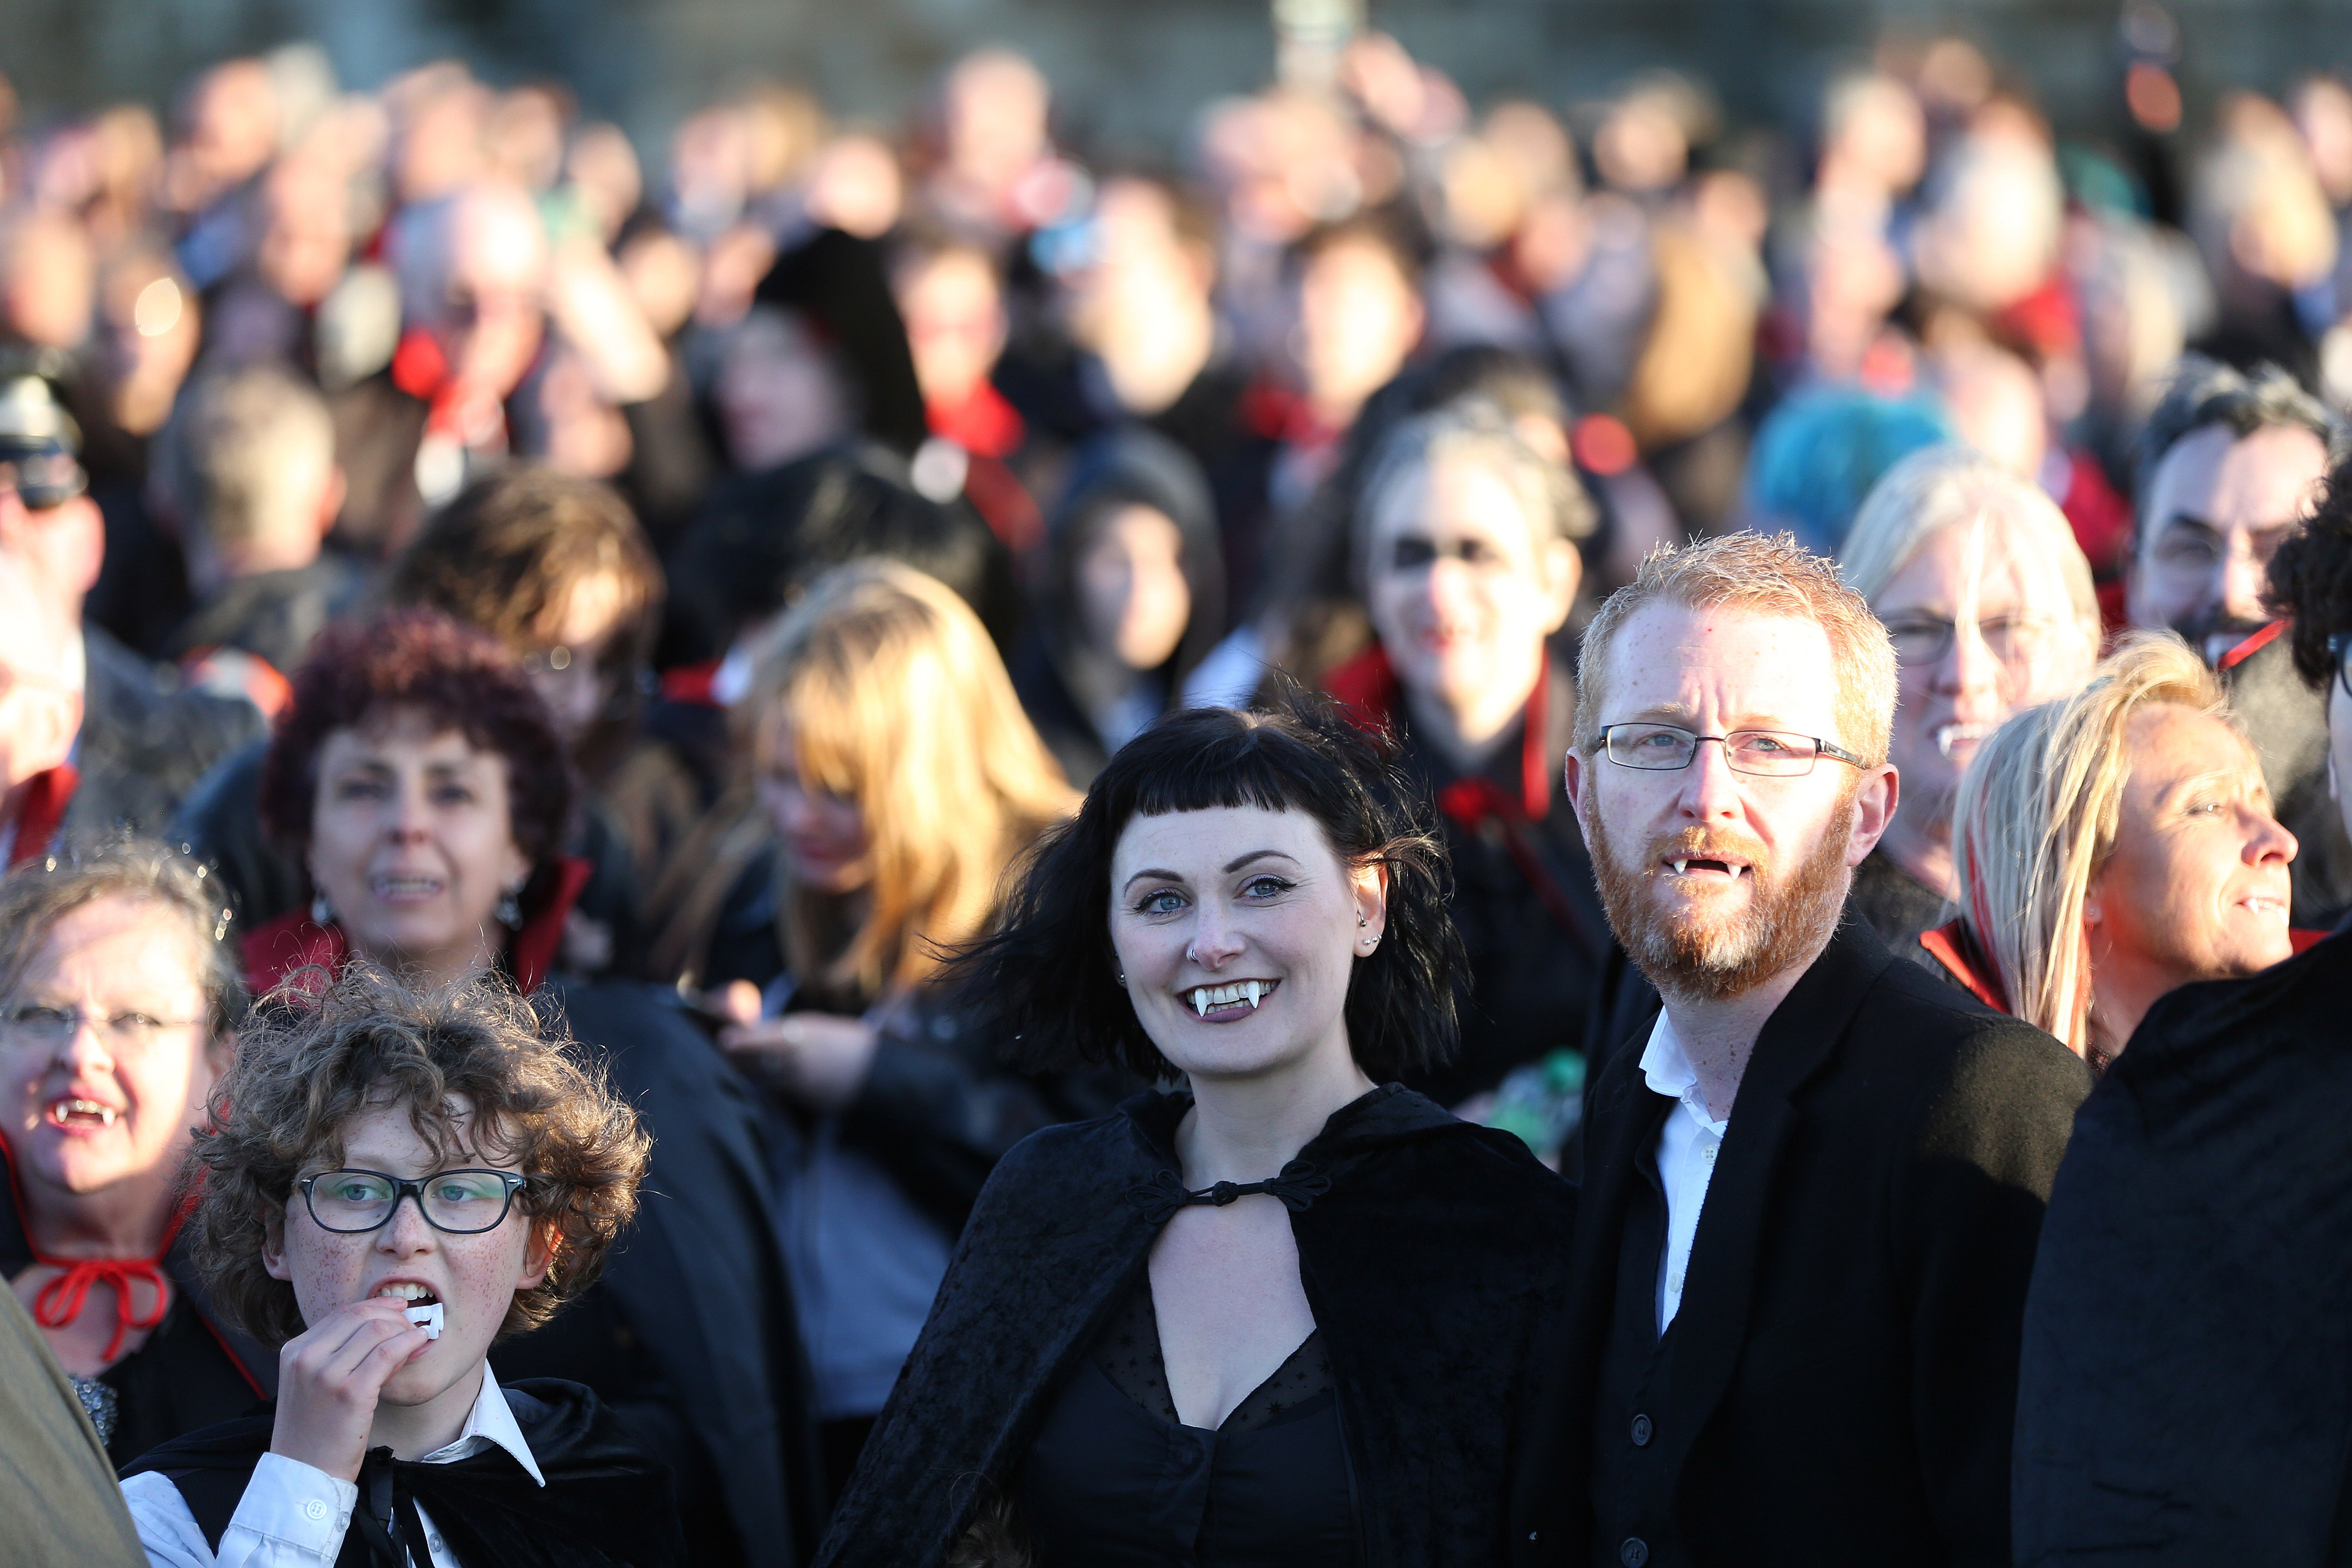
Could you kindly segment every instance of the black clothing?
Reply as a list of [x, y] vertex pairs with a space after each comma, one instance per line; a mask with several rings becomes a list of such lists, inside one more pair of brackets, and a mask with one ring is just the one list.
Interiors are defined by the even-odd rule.
[[2126, 1562], [2150, 1568], [2224, 1563], [2347, 1563], [2347, 1456], [2352, 1425], [2352, 1190], [2341, 1178], [2352, 1136], [2341, 1110], [2352, 1092], [2352, 1043], [2343, 1021], [2352, 985], [2352, 939], [2339, 934], [2252, 978], [2188, 984], [2157, 1002], [2084, 1106], [2053, 1193], [2024, 1319], [2014, 1471], [2015, 1559], [2021, 1565]]
[[[588, 1389], [558, 1379], [500, 1385], [545, 1481], [537, 1485], [511, 1454], [493, 1444], [465, 1458], [443, 1464], [386, 1460], [389, 1450], [374, 1450], [362, 1474], [362, 1496], [336, 1561], [338, 1568], [394, 1568], [399, 1560], [390, 1541], [371, 1540], [371, 1480], [388, 1469], [393, 1515], [415, 1525], [409, 1497], [425, 1509], [458, 1562], [508, 1568], [656, 1568], [691, 1562], [682, 1542], [667, 1469], [659, 1458], [638, 1448]], [[269, 1448], [275, 1407], [184, 1436], [142, 1458], [125, 1473], [160, 1472], [173, 1481], [215, 1552], [260, 1458]], [[421, 1560], [424, 1549], [404, 1533], [404, 1542]]]
[[1567, 1388], [1559, 1426], [1579, 1557], [1615, 1563], [2008, 1563], [2008, 1482], [2018, 1327], [2043, 1202], [2090, 1074], [2063, 1046], [1897, 962], [1865, 924], [1846, 921], [1765, 1026], [1749, 1058], [1704, 1205], [1677, 1315], [1660, 1342], [1654, 1294], [1665, 1223], [1654, 1162], [1660, 1131], [1675, 1102], [1651, 1091], [1639, 1071], [1640, 1038], [1613, 1045], [1587, 1102], [1584, 1202], [1576, 1243]]
[[85, 623], [86, 674], [83, 717], [73, 759], [80, 778], [64, 825], [68, 832], [102, 834], [124, 824], [150, 834], [162, 832], [183, 799], [215, 763], [266, 732], [262, 714], [247, 701], [182, 689], [175, 670], [142, 659], [100, 628]]
[[1906, 958], [1940, 975], [1943, 968], [1919, 943], [1920, 935], [1944, 923], [1948, 917], [1943, 896], [1917, 881], [1881, 848], [1875, 848], [1854, 870], [1846, 905], [1848, 917], [1864, 920], [1896, 956]]
[[334, 426], [336, 460], [348, 480], [345, 503], [331, 537], [334, 544], [362, 560], [385, 561], [417, 532], [427, 510], [415, 483], [416, 456], [425, 432], [430, 405], [398, 387], [388, 369], [329, 395], [328, 402]]
[[[169, 1286], [169, 1303], [163, 1318], [136, 1351], [122, 1356], [98, 1377], [116, 1394], [116, 1417], [104, 1448], [117, 1467], [160, 1443], [245, 1413], [258, 1399], [275, 1394], [278, 1369], [278, 1354], [221, 1320], [193, 1264], [185, 1233], [175, 1238], [160, 1268]], [[17, 1207], [15, 1182], [0, 1185], [0, 1283], [13, 1279], [36, 1263], [33, 1248]], [[82, 1310], [110, 1316], [117, 1310], [110, 1290], [93, 1288]]]
[[147, 1560], [105, 1454], [68, 1380], [14, 1292], [0, 1289], [0, 1519], [6, 1521], [7, 1550], [13, 1561], [43, 1564], [73, 1564], [77, 1568], [142, 1568]]
[[786, 1568], [806, 1560], [822, 1521], [819, 1473], [798, 1327], [767, 1194], [768, 1150], [756, 1094], [687, 1019], [672, 993], [643, 984], [553, 980], [534, 996], [607, 1067], [614, 1090], [637, 1108], [655, 1141], [635, 1223], [610, 1256], [597, 1287], [543, 1330], [500, 1343], [490, 1357], [500, 1379], [558, 1375], [585, 1384], [610, 1405], [613, 1418], [674, 1471], [692, 1562]]
[[1317, 1330], [1213, 1432], [1182, 1426], [1167, 1384], [1149, 1279], [1142, 1279], [1104, 1329], [1087, 1359], [1070, 1374], [1044, 1418], [1021, 1472], [1019, 1517], [1041, 1567], [1122, 1563], [1142, 1568], [1263, 1563], [1290, 1568], [1347, 1568], [1355, 1562], [1355, 1515], [1328, 1357]]
[[2226, 655], [2219, 671], [2232, 704], [2259, 755], [2278, 821], [2296, 837], [2300, 847], [2291, 866], [2293, 924], [2302, 929], [2329, 930], [2352, 909], [2352, 838], [2347, 838], [2339, 805], [2329, 793], [2326, 766], [2328, 692], [2307, 687], [2294, 666], [2290, 637], [2275, 634], [2242, 658]]
[[172, 632], [165, 651], [173, 659], [210, 648], [231, 647], [257, 656], [282, 674], [290, 675], [305, 659], [311, 641], [327, 624], [350, 611], [368, 586], [368, 576], [355, 561], [331, 551], [306, 566], [235, 579], [187, 617]]
[[[1297, 1157], [1330, 1184], [1291, 1213], [1304, 1288], [1329, 1366], [1365, 1568], [1442, 1568], [1561, 1562], [1557, 1472], [1531, 1441], [1559, 1401], [1556, 1363], [1577, 1197], [1510, 1135], [1463, 1122], [1399, 1085], [1384, 1086], [1337, 1111]], [[1087, 1352], [1139, 1281], [1160, 1226], [1129, 1192], [1178, 1175], [1172, 1139], [1190, 1096], [1147, 1094], [1097, 1121], [1047, 1130], [1025, 1141], [1002, 1161], [966, 1230], [930, 1319], [883, 1415], [819, 1557], [829, 1568], [939, 1568], [991, 1491], [1010, 1492], [1066, 1381], [1088, 1370]]]

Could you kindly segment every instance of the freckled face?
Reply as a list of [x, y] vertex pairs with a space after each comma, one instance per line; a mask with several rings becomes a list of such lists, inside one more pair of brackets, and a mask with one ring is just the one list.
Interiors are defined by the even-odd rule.
[[1302, 812], [1232, 807], [1133, 818], [1122, 834], [1112, 858], [1110, 931], [1130, 999], [1148, 1035], [1169, 1061], [1191, 1076], [1244, 1078], [1290, 1066], [1318, 1051], [1349, 1051], [1343, 1010], [1354, 963], [1384, 930], [1385, 910], [1377, 869], [1353, 870], [1342, 864], [1318, 823]]

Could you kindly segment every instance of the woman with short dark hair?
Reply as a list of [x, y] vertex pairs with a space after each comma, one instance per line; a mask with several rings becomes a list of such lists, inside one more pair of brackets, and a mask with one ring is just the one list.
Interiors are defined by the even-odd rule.
[[1111, 1117], [1041, 1131], [1004, 1157], [979, 1202], [927, 1326], [835, 1518], [821, 1563], [927, 1566], [1017, 1542], [1040, 1568], [1076, 1564], [1495, 1564], [1556, 1550], [1545, 1443], [1575, 1195], [1511, 1136], [1463, 1122], [1388, 1079], [1439, 1062], [1453, 1047], [1459, 945], [1445, 917], [1446, 863], [1425, 802], [1410, 796], [1390, 761], [1321, 701], [1302, 698], [1270, 711], [1190, 710], [1159, 721], [1110, 760], [1075, 821], [1051, 833], [1012, 895], [1003, 924], [956, 964], [988, 1030], [1035, 1067], [1110, 1059], [1186, 1089], [1136, 1097]]

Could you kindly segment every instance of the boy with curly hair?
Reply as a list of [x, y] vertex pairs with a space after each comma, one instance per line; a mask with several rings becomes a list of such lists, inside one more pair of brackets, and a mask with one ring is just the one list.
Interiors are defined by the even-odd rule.
[[152, 1451], [129, 1468], [122, 1488], [152, 1563], [179, 1568], [489, 1568], [489, 1564], [668, 1564], [683, 1561], [667, 1470], [633, 1447], [585, 1387], [551, 1379], [499, 1386], [485, 1358], [494, 1341], [537, 1326], [588, 1287], [633, 1212], [649, 1144], [632, 1111], [512, 994], [485, 984], [423, 995], [359, 964], [332, 984], [300, 976], [249, 1018], [192, 1156], [196, 1263], [223, 1310], [255, 1336], [283, 1346], [275, 1409], [208, 1427]]

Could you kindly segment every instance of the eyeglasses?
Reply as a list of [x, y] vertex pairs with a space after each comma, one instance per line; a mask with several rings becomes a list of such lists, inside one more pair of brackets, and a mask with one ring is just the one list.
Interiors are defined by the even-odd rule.
[[1700, 735], [1676, 726], [1651, 723], [1614, 724], [1602, 728], [1597, 739], [1610, 761], [1622, 767], [1646, 771], [1678, 771], [1691, 765], [1701, 742], [1721, 742], [1727, 765], [1735, 771], [1754, 775], [1790, 777], [1810, 774], [1819, 758], [1825, 757], [1860, 768], [1868, 765], [1861, 756], [1822, 739], [1792, 733], [1758, 730], [1735, 731], [1725, 735]]
[[[1957, 625], [1950, 619], [1924, 616], [1909, 616], [1887, 621], [1886, 629], [1900, 663], [1909, 666], [1938, 662], [1949, 654], [1956, 637]], [[1975, 623], [1978, 633], [1993, 658], [2003, 663], [2011, 663], [2033, 651], [2053, 623], [2045, 617], [2015, 616], [1980, 619]]]
[[2352, 630], [2333, 634], [2328, 642], [2329, 653], [2336, 667], [2339, 683], [2345, 690], [2347, 697], [2352, 697]]
[[478, 1234], [497, 1228], [506, 1219], [515, 1194], [527, 1184], [526, 1177], [507, 1171], [456, 1168], [414, 1181], [364, 1169], [341, 1169], [303, 1177], [297, 1184], [313, 1220], [323, 1229], [341, 1235], [373, 1232], [388, 1223], [403, 1198], [414, 1196], [423, 1218], [435, 1228], [448, 1234]]
[[205, 1024], [205, 1018], [162, 1019], [142, 1012], [126, 1011], [104, 1017], [90, 1016], [79, 1007], [61, 1007], [39, 1004], [20, 1005], [0, 1015], [7, 1027], [27, 1040], [54, 1049], [78, 1037], [86, 1025], [96, 1029], [115, 1050], [143, 1048], [166, 1031]]

